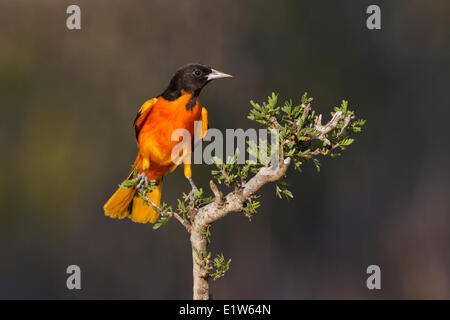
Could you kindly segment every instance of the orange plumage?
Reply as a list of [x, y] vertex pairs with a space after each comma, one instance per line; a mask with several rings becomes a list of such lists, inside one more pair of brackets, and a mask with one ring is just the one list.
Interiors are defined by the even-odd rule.
[[[144, 103], [140, 109], [135, 120], [135, 130], [139, 151], [133, 167], [137, 166], [139, 174], [144, 174], [148, 179], [157, 181], [157, 186], [148, 193], [147, 197], [156, 207], [160, 206], [163, 176], [176, 168], [180, 163], [184, 161], [184, 173], [194, 187], [191, 175], [191, 168], [188, 159], [189, 153], [179, 152], [179, 160], [173, 159], [172, 152], [183, 138], [173, 139], [172, 135], [176, 129], [182, 129], [189, 132], [191, 139], [182, 141], [186, 143], [184, 151], [190, 151], [193, 146], [194, 130], [194, 122], [202, 120], [201, 137], [205, 136], [208, 121], [206, 109], [199, 104], [199, 94], [204, 85], [213, 79], [229, 76], [202, 65], [188, 65], [178, 70], [172, 79], [170, 85], [163, 94]], [[120, 187], [107, 202], [104, 206], [105, 215], [120, 219], [128, 216], [135, 222], [145, 223], [149, 222], [154, 223], [158, 217], [158, 212], [140, 196], [136, 185], [125, 189]], [[131, 173], [126, 180], [133, 179]]]

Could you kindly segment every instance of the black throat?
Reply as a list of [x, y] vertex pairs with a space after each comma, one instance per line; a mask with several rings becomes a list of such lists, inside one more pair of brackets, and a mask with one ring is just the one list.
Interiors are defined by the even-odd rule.
[[[163, 98], [169, 101], [173, 101], [177, 99], [182, 96], [182, 91], [179, 89], [174, 89], [169, 86], [161, 95]], [[193, 93], [186, 105], [186, 109], [188, 110], [192, 110], [192, 108], [196, 105], [197, 99], [198, 98], [201, 91], [201, 89], [196, 89]]]

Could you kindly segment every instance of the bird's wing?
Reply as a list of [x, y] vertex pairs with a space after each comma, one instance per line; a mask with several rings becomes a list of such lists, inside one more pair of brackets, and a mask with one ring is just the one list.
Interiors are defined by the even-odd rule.
[[[208, 113], [206, 109], [207, 108], [202, 107], [201, 112], [201, 123], [202, 121], [201, 127], [198, 127], [198, 128], [194, 126], [194, 130], [198, 130], [198, 131], [194, 133], [194, 137], [192, 137], [191, 146], [192, 150], [190, 151], [193, 151], [200, 141], [200, 140], [204, 138], [208, 129]], [[186, 156], [191, 155], [191, 153], [187, 154], [184, 154], [184, 148], [181, 148], [179, 156], [176, 162], [174, 162], [170, 168], [170, 172], [172, 172], [180, 163], [184, 161]], [[198, 136], [199, 134], [201, 138], [196, 141], [193, 139]]]
[[155, 98], [154, 98], [147, 101], [143, 104], [139, 110], [135, 120], [134, 123], [135, 132], [136, 138], [137, 140], [140, 131], [153, 106], [157, 101], [159, 99]]

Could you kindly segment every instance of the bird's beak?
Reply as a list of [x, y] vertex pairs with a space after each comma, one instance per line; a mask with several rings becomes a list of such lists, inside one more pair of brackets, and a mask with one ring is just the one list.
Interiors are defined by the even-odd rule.
[[211, 80], [215, 79], [224, 78], [232, 77], [231, 75], [223, 73], [219, 71], [212, 69], [211, 70], [211, 74], [210, 72], [207, 76], [207, 80]]

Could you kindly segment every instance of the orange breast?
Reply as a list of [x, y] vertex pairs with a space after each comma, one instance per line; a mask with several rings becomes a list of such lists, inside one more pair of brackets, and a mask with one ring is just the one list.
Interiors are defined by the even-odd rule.
[[177, 129], [183, 129], [188, 130], [192, 138], [194, 134], [194, 122], [201, 119], [201, 107], [197, 101], [196, 105], [191, 109], [187, 109], [186, 105], [189, 101], [192, 95], [186, 94], [173, 101], [169, 101], [161, 97], [159, 97], [146, 120], [139, 134], [138, 139], [139, 150], [142, 156], [149, 159], [151, 166], [166, 167], [172, 164], [171, 156], [172, 150], [179, 142], [177, 141], [172, 141], [172, 133]]

